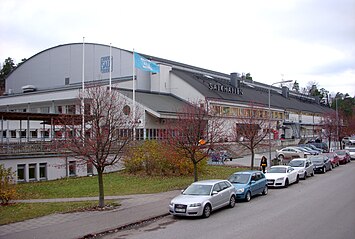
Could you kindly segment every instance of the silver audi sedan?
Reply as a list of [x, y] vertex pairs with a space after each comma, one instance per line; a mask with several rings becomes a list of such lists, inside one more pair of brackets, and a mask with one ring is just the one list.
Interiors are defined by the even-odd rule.
[[206, 218], [210, 216], [211, 212], [215, 210], [223, 207], [228, 206], [232, 208], [235, 206], [236, 198], [236, 189], [229, 181], [225, 180], [205, 180], [192, 183], [189, 187], [182, 191], [180, 195], [172, 199], [169, 205], [169, 210], [170, 214], [177, 216], [202, 216]]

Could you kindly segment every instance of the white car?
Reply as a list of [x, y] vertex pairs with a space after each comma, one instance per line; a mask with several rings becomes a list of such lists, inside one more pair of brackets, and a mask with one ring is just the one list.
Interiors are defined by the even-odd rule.
[[276, 166], [272, 166], [265, 174], [267, 181], [269, 187], [288, 187], [290, 184], [299, 182], [299, 175], [297, 170], [290, 166], [280, 165]]
[[347, 147], [346, 150], [348, 150], [350, 155], [350, 157], [352, 160], [355, 159], [355, 147]]
[[311, 159], [303, 158], [298, 158], [290, 161], [289, 166], [290, 166], [296, 170], [297, 170], [300, 178], [305, 179], [310, 176], [314, 176], [314, 168], [313, 163], [309, 160]]

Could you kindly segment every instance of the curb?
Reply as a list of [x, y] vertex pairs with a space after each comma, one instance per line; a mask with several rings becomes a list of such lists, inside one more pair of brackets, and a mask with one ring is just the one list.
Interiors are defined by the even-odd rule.
[[139, 220], [139, 221], [123, 225], [116, 228], [114, 228], [107, 230], [95, 233], [91, 233], [77, 239], [92, 239], [114, 233], [125, 229], [132, 228], [139, 225], [143, 225], [155, 220], [160, 219], [166, 216], [170, 215], [170, 213], [165, 213], [163, 214], [145, 219]]

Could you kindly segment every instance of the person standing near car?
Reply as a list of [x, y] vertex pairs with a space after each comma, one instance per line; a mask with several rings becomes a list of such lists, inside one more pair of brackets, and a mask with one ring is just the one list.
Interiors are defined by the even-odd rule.
[[260, 162], [260, 168], [261, 168], [263, 173], [267, 172], [266, 171], [267, 163], [267, 158], [263, 155]]

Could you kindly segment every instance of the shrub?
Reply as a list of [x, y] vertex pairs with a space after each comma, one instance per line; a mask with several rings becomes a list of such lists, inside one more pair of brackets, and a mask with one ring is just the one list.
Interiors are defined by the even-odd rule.
[[1, 177], [0, 186], [0, 196], [1, 204], [7, 205], [10, 200], [16, 199], [17, 195], [16, 186], [15, 181], [15, 175], [11, 168], [6, 169], [3, 164], [0, 164], [0, 179]]
[[[128, 153], [128, 157], [124, 160], [124, 164], [126, 169], [129, 173], [143, 173], [147, 175], [164, 175], [168, 176], [173, 175], [188, 175], [193, 173], [193, 164], [189, 159], [182, 157], [180, 153], [174, 150], [171, 146], [164, 143], [164, 142], [153, 140], [145, 140], [142, 144], [131, 147]], [[205, 167], [206, 163], [201, 163], [198, 168], [201, 172]]]

